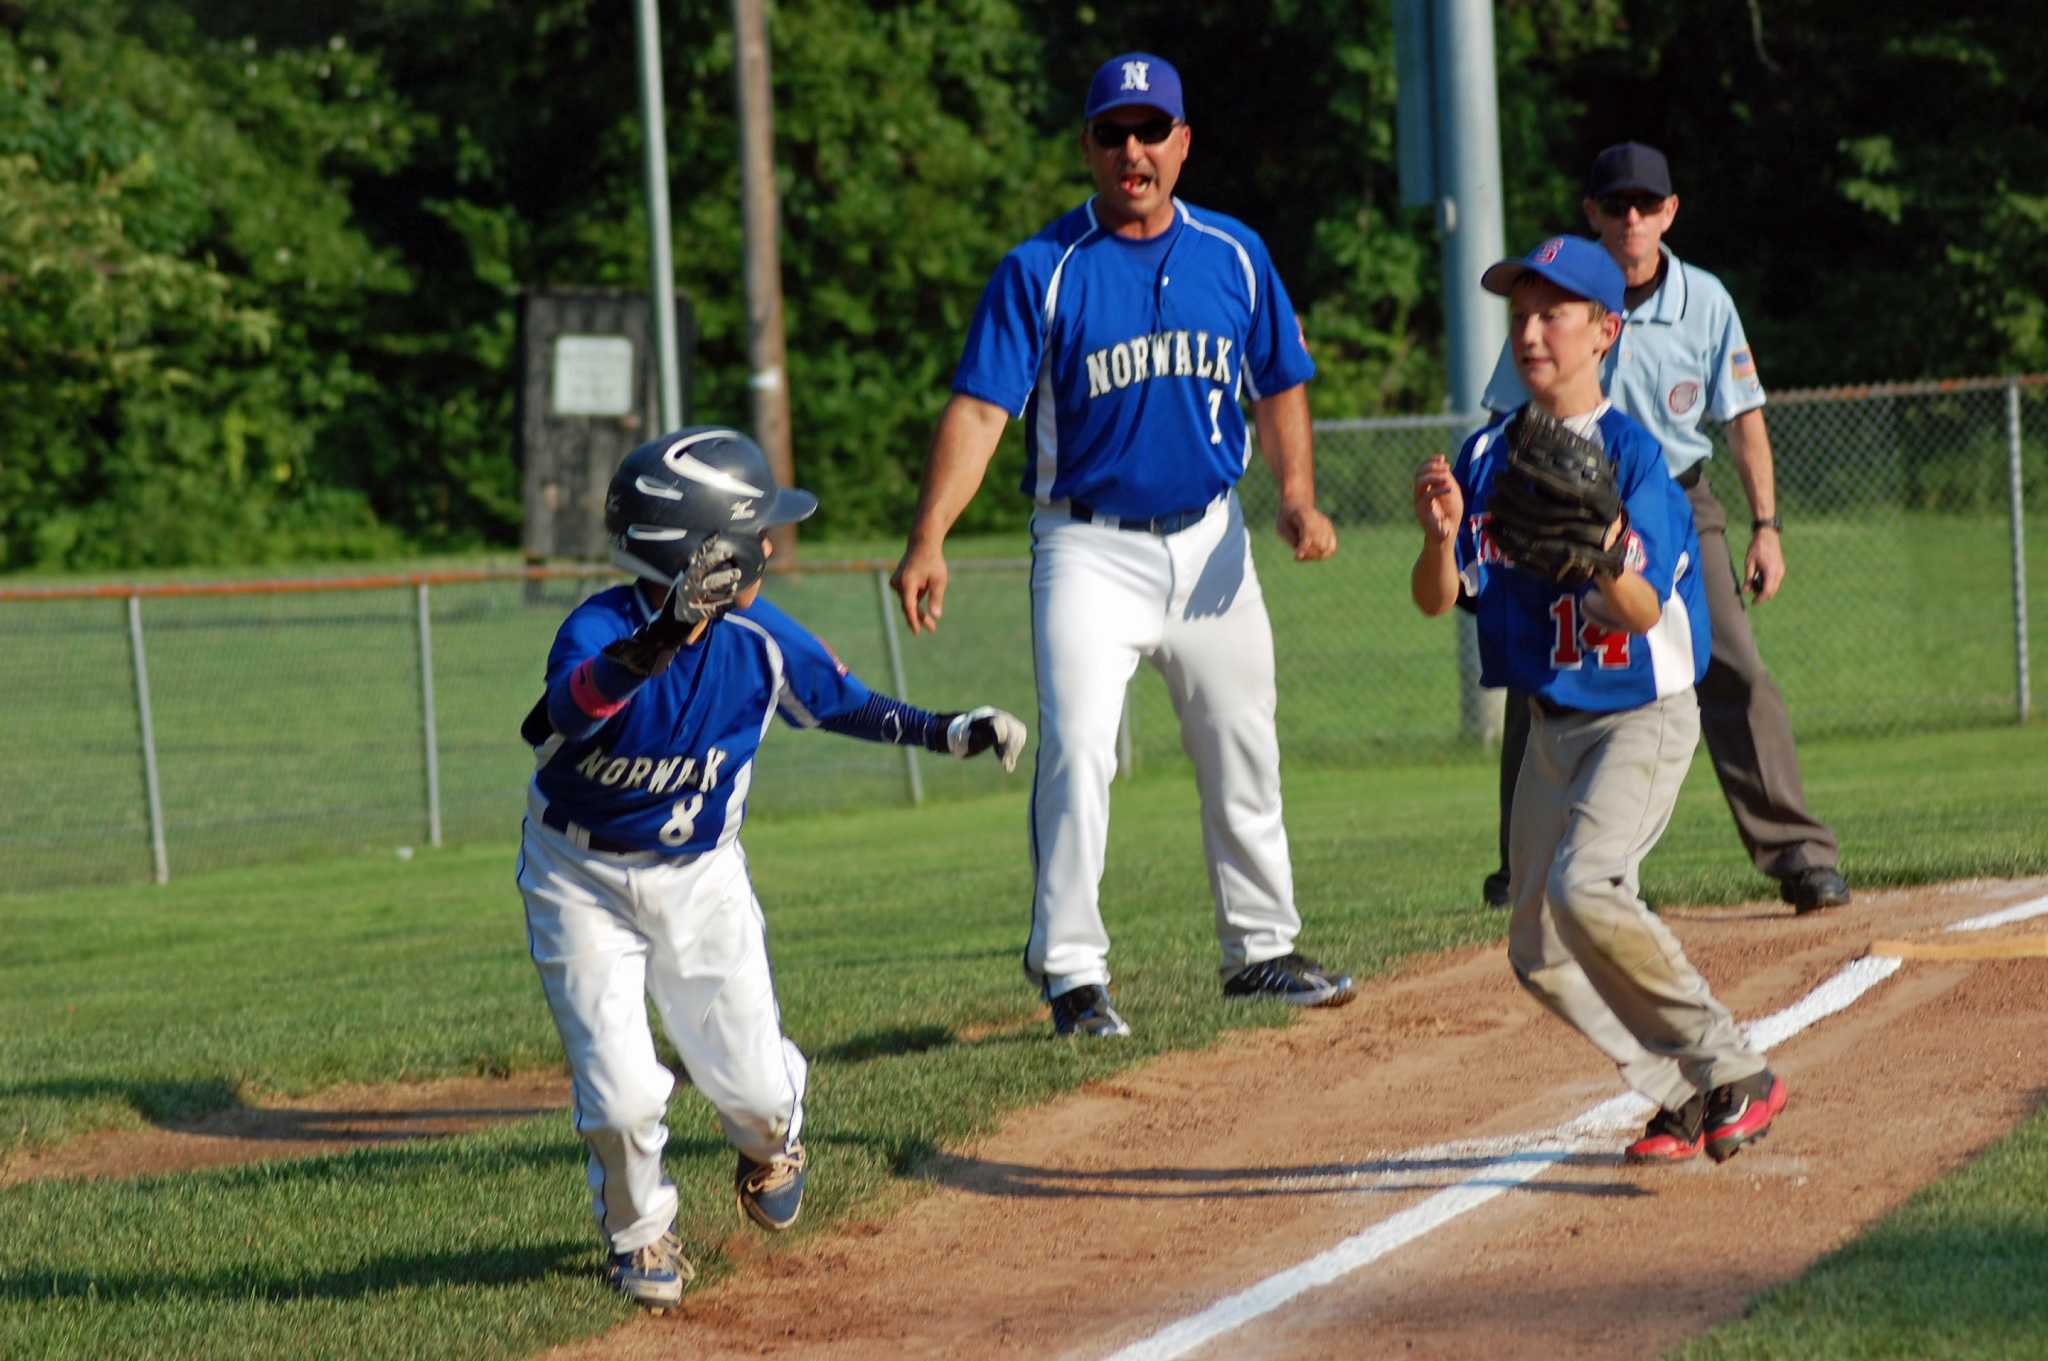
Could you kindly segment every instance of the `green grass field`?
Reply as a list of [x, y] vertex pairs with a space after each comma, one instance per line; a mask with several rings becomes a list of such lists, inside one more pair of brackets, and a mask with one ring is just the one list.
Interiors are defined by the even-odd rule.
[[[201, 1114], [272, 1093], [306, 1094], [334, 1084], [552, 1068], [560, 1054], [524, 949], [507, 809], [504, 834], [401, 861], [385, 850], [297, 864], [253, 865], [179, 877], [166, 887], [100, 887], [0, 895], [0, 1151]], [[748, 847], [768, 915], [787, 1030], [815, 1061], [808, 1141], [820, 1158], [799, 1235], [885, 1214], [919, 1193], [928, 1156], [994, 1127], [1005, 1114], [1161, 1052], [1203, 1047], [1229, 1028], [1286, 1024], [1278, 1009], [1231, 1008], [1218, 999], [1192, 789], [1174, 772], [1161, 768], [1118, 790], [1106, 895], [1115, 928], [1119, 1002], [1138, 1027], [1129, 1046], [1049, 1044], [1017, 965], [1027, 914], [1023, 784], [925, 807], [789, 814], [749, 824]], [[606, 1328], [628, 1312], [600, 1286], [573, 1131], [554, 1115], [459, 1138], [135, 1181], [27, 1183], [0, 1192], [0, 1356], [26, 1358], [303, 1356], [317, 1358], [516, 1357]], [[2037, 1355], [2048, 1248], [2048, 1121], [2038, 1115], [2009, 1141], [1687, 1353], [1705, 1358]], [[1342, 769], [1289, 765], [1288, 818], [1311, 951], [1368, 976], [1415, 952], [1498, 939], [1504, 919], [1476, 906], [1478, 880], [1491, 863], [1493, 772], [1484, 761]], [[1811, 743], [1803, 749], [1811, 805], [1835, 824], [1858, 887], [2048, 872], [2048, 725], [2038, 724]], [[1768, 891], [1738, 850], [1710, 773], [1697, 767], [1644, 883], [1655, 902], [1734, 903]], [[686, 1091], [676, 1105], [670, 1167], [682, 1190], [684, 1247], [710, 1279], [736, 1269], [718, 1246], [731, 1231], [730, 1156], [707, 1110]]]

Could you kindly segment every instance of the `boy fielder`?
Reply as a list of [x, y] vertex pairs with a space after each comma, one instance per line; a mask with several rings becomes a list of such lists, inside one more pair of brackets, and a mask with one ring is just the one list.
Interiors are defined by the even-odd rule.
[[757, 750], [771, 720], [968, 757], [992, 749], [1011, 771], [1027, 739], [1023, 723], [994, 707], [941, 716], [870, 691], [816, 638], [759, 594], [771, 526], [803, 519], [817, 507], [810, 492], [777, 487], [763, 452], [735, 430], [705, 426], [669, 433], [630, 452], [611, 481], [605, 513], [616, 562], [639, 579], [585, 599], [560, 627], [547, 661], [546, 690], [521, 729], [536, 755], [517, 873], [533, 956], [573, 1074], [573, 1119], [589, 1150], [587, 1177], [614, 1287], [657, 1313], [677, 1303], [693, 1271], [673, 1230], [678, 1196], [661, 1163], [673, 1076], [657, 1059], [645, 1006], [650, 993], [691, 1083], [710, 1101], [738, 1155], [736, 1190], [740, 1210], [766, 1230], [787, 1229], [798, 1217], [806, 1167], [801, 1135], [807, 1062], [781, 1031], [760, 910], [738, 838]]
[[[1521, 986], [1615, 1061], [1627, 1083], [1660, 1107], [1643, 1135], [1625, 1150], [1629, 1163], [1675, 1163], [1705, 1152], [1722, 1162], [1768, 1131], [1788, 1095], [1638, 892], [1640, 863], [1667, 826], [1700, 733], [1694, 687], [1708, 661], [1709, 631], [1695, 532], [1686, 497], [1668, 475], [1655, 437], [1604, 399], [1599, 361], [1618, 336], [1623, 290], [1621, 271], [1595, 242], [1562, 236], [1487, 269], [1481, 286], [1510, 299], [1509, 347], [1531, 401], [1468, 438], [1454, 467], [1435, 455], [1417, 469], [1414, 504], [1424, 540], [1411, 575], [1411, 595], [1426, 616], [1461, 605], [1477, 614], [1483, 685], [1509, 687], [1532, 695], [1530, 742], [1518, 778], [1510, 835], [1510, 959]], [[1503, 542], [1526, 543], [1499, 512], [1525, 495], [1519, 450], [1548, 417], [1605, 450], [1620, 506], [1603, 538], [1604, 560], [1540, 573], [1502, 552]]]

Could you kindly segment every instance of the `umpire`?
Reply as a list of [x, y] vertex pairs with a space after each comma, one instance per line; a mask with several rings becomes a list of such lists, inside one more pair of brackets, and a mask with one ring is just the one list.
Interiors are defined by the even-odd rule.
[[[1604, 360], [1603, 387], [1611, 401], [1657, 435], [1672, 476], [1687, 493], [1697, 526], [1711, 627], [1711, 664], [1697, 687], [1705, 743], [1742, 841], [1758, 870], [1778, 882], [1781, 897], [1800, 913], [1850, 902], [1833, 832], [1808, 812], [1785, 702], [1758, 653], [1742, 593], [1745, 584], [1760, 604], [1779, 592], [1786, 575], [1763, 388], [1733, 300], [1716, 276], [1679, 261], [1662, 242], [1679, 210], [1666, 159], [1658, 149], [1630, 141], [1599, 152], [1588, 178], [1583, 211], [1603, 246], [1622, 269], [1626, 285], [1623, 335]], [[1713, 447], [1701, 425], [1708, 415], [1724, 425], [1727, 446], [1752, 512], [1752, 533], [1738, 580], [1726, 535], [1727, 515], [1705, 476]], [[1514, 786], [1530, 730], [1525, 697], [1511, 694], [1505, 710], [1500, 787], [1500, 865], [1482, 890], [1490, 906], [1508, 905], [1507, 830]], [[1482, 399], [1493, 412], [1510, 412], [1529, 400], [1505, 349]]]

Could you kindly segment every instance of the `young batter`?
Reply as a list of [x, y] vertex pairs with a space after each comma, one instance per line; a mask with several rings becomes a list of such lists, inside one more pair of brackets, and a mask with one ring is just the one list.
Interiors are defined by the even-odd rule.
[[1027, 738], [1022, 722], [993, 707], [936, 715], [870, 691], [814, 636], [759, 594], [771, 526], [806, 518], [817, 506], [810, 492], [777, 488], [765, 456], [750, 438], [728, 428], [704, 427], [669, 433], [630, 452], [611, 481], [605, 514], [617, 563], [639, 579], [585, 599], [561, 625], [546, 663], [546, 692], [521, 729], [539, 764], [530, 787], [518, 871], [532, 954], [572, 1071], [574, 1123], [589, 1149], [587, 1176], [614, 1286], [656, 1312], [676, 1304], [693, 1272], [673, 1231], [678, 1196], [661, 1163], [674, 1076], [657, 1059], [645, 1005], [650, 994], [693, 1086], [711, 1103], [737, 1152], [736, 1197], [747, 1217], [770, 1231], [797, 1220], [807, 1164], [801, 1139], [807, 1060], [781, 1032], [761, 913], [738, 838], [757, 753], [771, 719], [966, 757], [993, 749], [1011, 771]]
[[1414, 505], [1424, 541], [1411, 575], [1411, 596], [1429, 617], [1463, 604], [1477, 614], [1483, 685], [1509, 687], [1530, 696], [1530, 737], [1517, 780], [1510, 837], [1510, 961], [1522, 986], [1615, 1061], [1627, 1083], [1660, 1107], [1646, 1131], [1624, 1154], [1633, 1163], [1676, 1162], [1705, 1151], [1721, 1162], [1764, 1134], [1786, 1102], [1786, 1084], [1772, 1074], [1638, 893], [1640, 863], [1667, 826], [1700, 734], [1694, 687], [1708, 664], [1709, 630], [1695, 529], [1684, 492], [1669, 478], [1657, 440], [1602, 395], [1599, 362], [1618, 336], [1624, 279], [1596, 243], [1566, 236], [1487, 269], [1482, 286], [1510, 298], [1509, 346], [1531, 404], [1605, 447], [1625, 505], [1608, 539], [1626, 534], [1624, 570], [1569, 588], [1503, 559], [1489, 532], [1488, 500], [1506, 459], [1511, 412], [1467, 440], [1454, 467], [1436, 455], [1417, 468]]
[[929, 457], [914, 527], [893, 582], [914, 633], [938, 626], [948, 579], [943, 540], [977, 490], [1008, 419], [1021, 415], [1028, 461], [1022, 490], [1033, 499], [1031, 602], [1040, 735], [1030, 825], [1035, 884], [1024, 970], [1051, 1003], [1054, 1033], [1108, 1038], [1130, 1033], [1109, 996], [1108, 934], [1100, 904], [1118, 730], [1127, 686], [1142, 660], [1164, 675], [1199, 789], [1224, 995], [1308, 1006], [1340, 1006], [1354, 995], [1352, 979], [1295, 951], [1300, 925], [1281, 810], [1273, 637], [1235, 488], [1250, 455], [1244, 398], [1279, 488], [1278, 532], [1301, 562], [1326, 559], [1337, 550], [1333, 523], [1316, 507], [1306, 383], [1314, 371], [1293, 310], [1262, 240], [1240, 221], [1183, 203], [1172, 193], [1191, 145], [1179, 74], [1159, 57], [1131, 52], [1098, 68], [1086, 98], [1080, 144], [1098, 193], [1007, 254], [982, 295]]

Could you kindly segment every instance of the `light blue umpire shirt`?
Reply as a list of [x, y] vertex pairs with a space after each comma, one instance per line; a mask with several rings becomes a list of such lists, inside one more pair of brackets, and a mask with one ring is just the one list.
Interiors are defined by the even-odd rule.
[[[1659, 439], [1670, 475], [1677, 477], [1712, 455], [1712, 445], [1701, 423], [1707, 414], [1724, 424], [1765, 403], [1764, 391], [1734, 303], [1718, 277], [1682, 262], [1663, 245], [1664, 281], [1650, 299], [1626, 312], [1620, 338], [1602, 361], [1602, 389], [1613, 403], [1649, 429]], [[1516, 374], [1509, 347], [1504, 346], [1482, 400], [1486, 407], [1501, 414], [1518, 408], [1530, 398]]]

